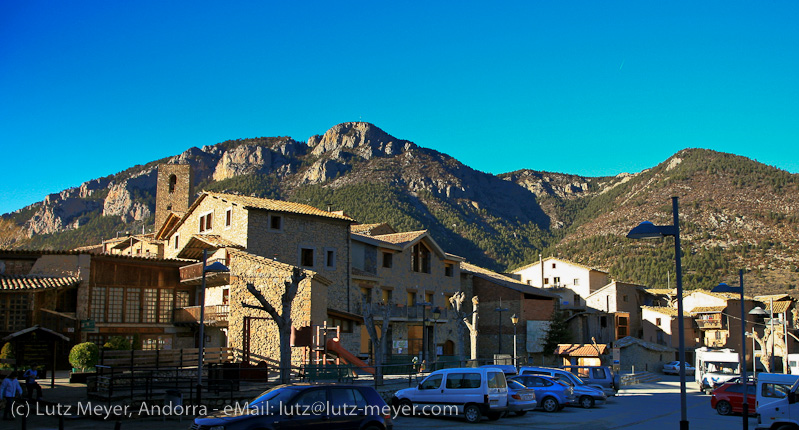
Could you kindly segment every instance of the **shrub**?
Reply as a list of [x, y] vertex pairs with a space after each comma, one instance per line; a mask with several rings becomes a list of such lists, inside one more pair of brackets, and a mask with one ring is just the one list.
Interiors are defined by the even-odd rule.
[[128, 350], [132, 349], [130, 341], [126, 338], [121, 336], [115, 336], [110, 338], [108, 342], [106, 342], [102, 347], [107, 350]]
[[[4, 344], [0, 352], [0, 359], [15, 359], [15, 352], [12, 344], [9, 342]], [[2, 363], [4, 364], [0, 364], [0, 369], [12, 369], [13, 365]]]
[[70, 364], [75, 368], [84, 371], [87, 369], [93, 369], [99, 360], [99, 348], [96, 344], [89, 342], [85, 342], [74, 346], [70, 352], [69, 359]]

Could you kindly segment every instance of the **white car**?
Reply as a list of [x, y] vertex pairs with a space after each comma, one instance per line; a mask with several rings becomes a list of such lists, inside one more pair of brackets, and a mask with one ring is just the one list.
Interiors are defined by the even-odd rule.
[[[678, 375], [680, 371], [680, 361], [673, 361], [663, 365], [662, 373], [667, 374], [671, 374]], [[685, 369], [686, 375], [693, 375], [695, 372], [695, 367], [685, 362]]]

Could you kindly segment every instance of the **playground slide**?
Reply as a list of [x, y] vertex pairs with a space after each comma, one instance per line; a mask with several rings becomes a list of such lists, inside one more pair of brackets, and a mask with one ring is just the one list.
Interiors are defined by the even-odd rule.
[[374, 368], [369, 366], [346, 349], [335, 339], [332, 338], [327, 340], [326, 344], [327, 350], [336, 353], [339, 357], [341, 359], [348, 363], [357, 367], [361, 370], [374, 375]]

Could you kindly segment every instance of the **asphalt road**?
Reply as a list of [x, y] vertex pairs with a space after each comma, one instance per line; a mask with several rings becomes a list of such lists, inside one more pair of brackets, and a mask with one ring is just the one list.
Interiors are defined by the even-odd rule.
[[[520, 428], [580, 430], [631, 429], [660, 430], [675, 430], [679, 428], [680, 413], [679, 382], [677, 376], [664, 376], [662, 382], [646, 383], [624, 388], [604, 405], [589, 410], [570, 406], [560, 412], [550, 413], [539, 411], [531, 412], [522, 417], [508, 417], [495, 421], [485, 420], [478, 424], [468, 424], [460, 417], [400, 417], [395, 420], [395, 430], [418, 429], [452, 430], [510, 428]], [[699, 393], [694, 382], [688, 382], [687, 408], [688, 418], [691, 430], [715, 430], [742, 427], [741, 415], [720, 416], [710, 406], [710, 396]], [[173, 417], [165, 420], [158, 418], [143, 418], [121, 421], [121, 430], [138, 429], [187, 430], [194, 421], [187, 417], [180, 420]], [[116, 428], [113, 420], [85, 419], [65, 421], [64, 430], [110, 430]], [[58, 429], [58, 421], [52, 417], [31, 417], [26, 428], [32, 430]], [[12, 422], [2, 421], [1, 430], [21, 429], [21, 421]], [[754, 430], [756, 418], [749, 418], [749, 427]]]

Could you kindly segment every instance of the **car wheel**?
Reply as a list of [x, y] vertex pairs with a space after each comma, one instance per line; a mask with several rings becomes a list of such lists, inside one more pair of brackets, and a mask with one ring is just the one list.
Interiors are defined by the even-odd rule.
[[523, 416], [528, 412], [526, 411], [517, 411], [515, 412], [516, 416]]
[[588, 409], [593, 408], [595, 403], [593, 398], [589, 396], [582, 396], [580, 399], [580, 404], [583, 408]]
[[412, 416], [413, 414], [413, 405], [411, 401], [407, 399], [403, 399], [398, 402], [398, 413], [403, 416]]
[[475, 405], [467, 405], [464, 409], [464, 416], [467, 422], [472, 423], [479, 423], [482, 417], [482, 414], [479, 407]]
[[726, 401], [721, 401], [717, 403], [716, 408], [718, 414], [726, 416], [726, 415], [730, 415], [732, 412], [732, 408], [730, 403]]
[[542, 400], [542, 409], [547, 412], [554, 412], [559, 410], [560, 409], [560, 405], [558, 401], [554, 398], [552, 397], [547, 397]]

